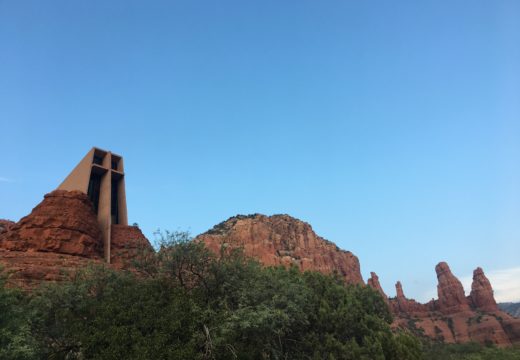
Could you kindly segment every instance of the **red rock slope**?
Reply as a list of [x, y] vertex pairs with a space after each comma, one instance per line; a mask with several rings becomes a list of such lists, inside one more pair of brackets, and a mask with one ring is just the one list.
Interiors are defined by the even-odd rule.
[[331, 273], [336, 271], [345, 278], [346, 282], [354, 284], [363, 284], [358, 258], [350, 252], [339, 249], [335, 244], [316, 235], [310, 225], [287, 215], [278, 215], [268, 216], [256, 214], [247, 216], [235, 216], [217, 225], [206, 233], [199, 235], [196, 239], [204, 242], [209, 249], [218, 252], [222, 244], [239, 247], [243, 247], [245, 254], [256, 258], [265, 265], [294, 265], [303, 270], [313, 270], [325, 273]]
[[0, 233], [2, 233], [6, 231], [12, 226], [15, 224], [13, 221], [2, 219], [0, 219]]
[[[103, 264], [103, 247], [97, 218], [88, 196], [81, 192], [56, 190], [44, 196], [44, 200], [28, 215], [15, 224], [9, 223], [5, 231], [0, 231], [0, 266], [9, 273], [11, 283], [27, 288], [32, 288], [46, 281], [60, 281], [68, 278], [69, 274], [92, 262]], [[112, 266], [116, 268], [124, 268], [135, 254], [143, 248], [151, 249], [149, 242], [137, 227], [114, 225], [112, 229]]]

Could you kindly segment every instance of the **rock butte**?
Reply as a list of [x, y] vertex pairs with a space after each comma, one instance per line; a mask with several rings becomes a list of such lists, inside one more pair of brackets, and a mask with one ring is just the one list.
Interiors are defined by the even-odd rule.
[[[93, 262], [120, 269], [129, 267], [129, 262], [139, 251], [152, 250], [150, 243], [137, 227], [115, 224], [111, 226], [110, 264], [106, 264], [103, 258], [103, 243], [93, 206], [86, 194], [78, 191], [56, 190], [45, 196], [43, 201], [27, 216], [16, 223], [0, 220], [0, 263], [10, 274], [9, 280], [11, 284], [30, 289], [44, 282], [66, 280], [76, 270]], [[520, 342], [520, 321], [498, 310], [490, 283], [480, 268], [475, 269], [471, 294], [466, 298], [460, 281], [454, 276], [446, 263], [440, 263], [436, 268], [439, 283], [438, 288], [439, 299], [423, 304], [406, 298], [400, 281], [396, 284], [397, 298], [387, 298], [376, 274], [372, 273], [366, 284], [378, 291], [389, 305], [395, 316], [393, 328], [405, 327], [434, 339], [450, 342], [476, 341], [483, 343], [490, 342], [503, 346]], [[267, 216], [257, 214], [249, 216], [235, 216], [197, 237], [195, 241], [203, 241], [210, 250], [217, 252], [222, 245], [242, 247], [246, 255], [254, 257], [267, 266], [275, 265], [296, 266], [302, 270], [313, 270], [325, 273], [338, 273], [349, 284], [363, 284], [358, 258], [350, 252], [339, 249], [335, 244], [316, 235], [310, 225], [286, 215]]]
[[293, 265], [303, 270], [314, 270], [326, 273], [336, 272], [342, 276], [348, 284], [363, 284], [358, 258], [350, 252], [339, 249], [335, 244], [316, 235], [310, 225], [286, 215], [280, 215], [268, 216], [256, 214], [248, 216], [235, 216], [217, 225], [207, 232], [198, 236], [196, 241], [203, 241], [209, 249], [218, 252], [222, 245], [228, 245], [243, 248], [245, 255], [257, 258], [263, 264], [268, 266], [277, 265]]
[[[43, 201], [33, 209], [31, 213], [15, 224], [11, 223], [0, 234], [0, 263], [9, 274], [9, 282], [25, 288], [32, 288], [46, 281], [59, 281], [67, 278], [77, 269], [90, 263], [96, 263], [103, 264], [103, 241], [93, 206], [87, 195], [79, 191], [56, 190], [44, 196]], [[142, 250], [152, 250], [150, 243], [137, 227], [121, 225], [112, 225], [111, 230], [113, 239], [111, 257], [112, 262], [109, 266], [116, 268], [128, 268], [129, 260]]]

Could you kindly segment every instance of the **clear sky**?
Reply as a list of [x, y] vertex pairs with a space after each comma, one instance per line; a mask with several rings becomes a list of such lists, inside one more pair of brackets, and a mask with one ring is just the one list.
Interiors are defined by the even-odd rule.
[[0, 218], [19, 220], [56, 187], [93, 145], [124, 155], [129, 221], [137, 222], [150, 239], [155, 228], [190, 230], [195, 236], [233, 215], [255, 213], [287, 213], [310, 223], [318, 234], [359, 256], [364, 277], [375, 270], [388, 294], [395, 295], [394, 282], [401, 279], [406, 295], [425, 301], [436, 293], [435, 264], [447, 260], [456, 276], [467, 278], [478, 265], [493, 276], [500, 300], [520, 300], [520, 1], [358, 1], [350, 0], [226, 1], [30, 1], [0, 0]]

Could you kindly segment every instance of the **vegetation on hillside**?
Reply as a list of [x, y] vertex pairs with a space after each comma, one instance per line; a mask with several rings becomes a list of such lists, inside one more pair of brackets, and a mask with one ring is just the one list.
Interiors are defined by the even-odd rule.
[[[77, 273], [71, 282], [49, 285], [29, 294], [7, 288], [4, 281], [0, 282], [0, 359], [283, 359], [315, 359], [392, 360], [423, 359], [423, 349], [419, 341], [408, 333], [391, 331], [390, 326], [392, 319], [387, 306], [379, 295], [368, 287], [345, 286], [340, 278], [312, 272], [302, 273], [292, 268], [262, 268], [258, 262], [244, 257], [240, 251], [223, 249], [218, 257], [211, 253], [201, 244], [191, 241], [185, 233], [165, 233], [159, 252], [143, 254], [137, 262], [139, 273], [117, 272], [105, 267], [91, 267]], [[430, 347], [426, 359], [491, 359], [487, 357], [440, 357], [435, 354], [457, 354], [450, 349]], [[479, 349], [486, 352], [500, 354], [497, 349]], [[514, 359], [510, 357], [495, 357], [494, 359]]]
[[429, 343], [424, 348], [424, 360], [520, 360], [520, 348], [499, 348], [481, 345], [476, 343], [458, 344], [433, 344]]
[[513, 316], [519, 318], [520, 318], [520, 302], [515, 303], [509, 302], [505, 302], [507, 303], [499, 303], [498, 305], [501, 310], [508, 313]]

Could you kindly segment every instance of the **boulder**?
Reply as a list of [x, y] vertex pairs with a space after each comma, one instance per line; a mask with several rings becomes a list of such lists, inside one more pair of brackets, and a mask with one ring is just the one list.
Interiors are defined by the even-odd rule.
[[32, 210], [33, 211], [0, 235], [0, 249], [12, 251], [28, 251], [49, 252], [95, 258], [102, 257], [103, 249], [101, 234], [94, 209], [86, 194], [78, 191], [70, 191], [56, 190], [44, 196], [44, 200]]

